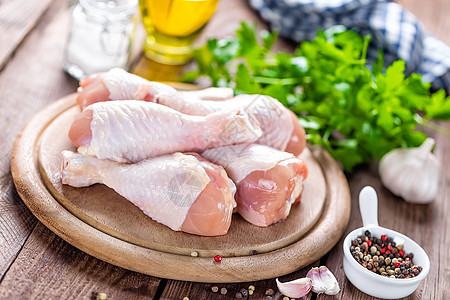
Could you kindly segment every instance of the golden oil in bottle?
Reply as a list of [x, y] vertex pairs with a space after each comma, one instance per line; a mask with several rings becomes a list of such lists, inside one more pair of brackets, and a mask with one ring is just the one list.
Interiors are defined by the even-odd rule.
[[144, 45], [144, 49], [145, 55], [149, 58], [164, 64], [182, 64], [188, 61], [192, 56], [192, 44], [200, 31], [213, 15], [219, 0], [140, 0], [139, 5], [144, 25], [147, 32], [147, 36]]

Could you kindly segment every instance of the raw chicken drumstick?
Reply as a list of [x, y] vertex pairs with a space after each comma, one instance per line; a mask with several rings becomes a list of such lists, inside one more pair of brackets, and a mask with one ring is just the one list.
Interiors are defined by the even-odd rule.
[[284, 219], [289, 215], [292, 204], [299, 201], [303, 188], [303, 182], [308, 174], [307, 165], [303, 161], [289, 153], [283, 152], [260, 144], [242, 145], [228, 146], [206, 150], [202, 152], [202, 156], [214, 163], [223, 166], [238, 188], [235, 198], [237, 203], [237, 210], [242, 217], [252, 224], [265, 227]]
[[257, 143], [268, 146], [297, 155], [301, 153], [306, 145], [305, 132], [298, 122], [298, 119], [293, 112], [286, 108], [277, 100], [271, 97], [262, 95], [239, 95], [230, 99], [219, 101], [204, 100], [197, 98], [192, 95], [188, 96], [184, 96], [181, 94], [169, 94], [160, 92], [159, 87], [151, 83], [141, 85], [133, 98], [133, 99], [159, 103], [172, 108], [180, 112], [191, 115], [207, 115], [219, 111], [242, 111], [259, 122], [263, 134]]
[[69, 131], [69, 137], [80, 153], [93, 155], [101, 159], [109, 159], [120, 162], [137, 162], [144, 159], [170, 153], [192, 151], [199, 152], [210, 148], [228, 145], [255, 142], [261, 135], [261, 130], [256, 120], [251, 120], [245, 115], [239, 112], [219, 112], [205, 116], [192, 116], [183, 114], [163, 105], [140, 101], [129, 100], [123, 101], [98, 102], [91, 105], [84, 110], [73, 123]]
[[92, 103], [101, 101], [135, 99], [158, 103], [172, 108], [180, 112], [191, 115], [207, 115], [213, 112], [224, 110], [229, 111], [241, 111], [256, 119], [260, 123], [263, 134], [257, 143], [270, 146], [277, 149], [298, 155], [302, 152], [306, 144], [305, 133], [304, 129], [299, 125], [297, 117], [277, 100], [268, 96], [258, 95], [240, 95], [234, 98], [232, 89], [226, 88], [211, 88], [199, 91], [185, 92], [179, 92], [167, 85], [155, 82], [151, 82], [120, 69], [113, 69], [108, 72], [97, 75], [92, 75], [81, 81], [77, 101], [82, 108]]
[[214, 236], [226, 234], [229, 228], [235, 203], [232, 193], [234, 185], [229, 179], [222, 167], [213, 164], [198, 156], [176, 153], [142, 161], [135, 164], [127, 164], [98, 159], [94, 157], [68, 151], [63, 151], [62, 182], [75, 187], [83, 187], [98, 183], [102, 183], [108, 186], [140, 208], [143, 212], [154, 220], [167, 226], [174, 230], [205, 236]]
[[77, 102], [82, 110], [93, 103], [114, 100], [128, 100], [133, 98], [140, 85], [145, 84], [150, 84], [162, 92], [168, 94], [175, 93], [179, 93], [186, 97], [209, 100], [223, 100], [233, 97], [233, 90], [230, 88], [209, 88], [202, 90], [194, 91], [178, 92], [170, 86], [156, 82], [152, 82], [133, 74], [129, 73], [122, 69], [114, 68], [107, 72], [94, 74], [86, 77], [79, 82], [80, 86], [78, 89]]

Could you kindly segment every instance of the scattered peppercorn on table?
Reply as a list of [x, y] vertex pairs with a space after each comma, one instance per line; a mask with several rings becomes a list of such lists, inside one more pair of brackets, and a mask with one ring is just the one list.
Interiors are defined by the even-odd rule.
[[[74, 91], [79, 83], [62, 72], [63, 51], [66, 40], [69, 16], [66, 1], [20, 1], [0, 1], [0, 99], [2, 106], [0, 122], [2, 147], [1, 155], [0, 210], [0, 299], [224, 299], [291, 299], [278, 292], [275, 279], [253, 282], [213, 284], [186, 282], [153, 277], [126, 270], [97, 259], [75, 248], [56, 235], [39, 222], [26, 207], [15, 190], [10, 171], [11, 150], [15, 137], [28, 120], [40, 110], [57, 99]], [[347, 177], [352, 195], [352, 209], [350, 221], [344, 234], [338, 244], [326, 255], [309, 266], [280, 278], [282, 282], [304, 277], [312, 267], [326, 265], [335, 276], [341, 289], [337, 296], [341, 299], [374, 299], [356, 289], [346, 278], [342, 266], [342, 241], [346, 234], [361, 225], [358, 206], [358, 194], [362, 187], [370, 185], [376, 189], [379, 197], [379, 222], [384, 226], [409, 236], [424, 248], [430, 258], [431, 266], [429, 274], [419, 287], [408, 299], [450, 299], [447, 266], [450, 256], [447, 246], [450, 242], [450, 203], [450, 138], [440, 133], [428, 132], [436, 141], [435, 153], [443, 167], [437, 199], [429, 205], [409, 204], [391, 194], [381, 183], [377, 170], [377, 164], [359, 168]], [[363, 266], [379, 272], [380, 276], [393, 276], [400, 279], [420, 274], [421, 267], [414, 265], [414, 257], [405, 249], [389, 240], [389, 236], [373, 237], [367, 232], [352, 243], [351, 255]], [[233, 34], [241, 20], [255, 20], [265, 27], [244, 0], [222, 0], [215, 15], [202, 34], [202, 38], [215, 36], [220, 37]], [[446, 16], [450, 11], [450, 3], [436, 0], [425, 2], [417, 0], [399, 1], [414, 12], [424, 23], [426, 28], [449, 43], [450, 20]], [[137, 50], [134, 66], [135, 72], [155, 80], [175, 80], [181, 68], [160, 65], [147, 61]], [[279, 40], [276, 49], [293, 49], [293, 45]], [[226, 259], [219, 254], [211, 260], [217, 264], [223, 263]], [[305, 299], [316, 299], [317, 294], [309, 293]], [[334, 296], [320, 295], [320, 299], [334, 299]], [[450, 130], [450, 122], [440, 124]], [[198, 257], [198, 252], [191, 252], [191, 256]]]

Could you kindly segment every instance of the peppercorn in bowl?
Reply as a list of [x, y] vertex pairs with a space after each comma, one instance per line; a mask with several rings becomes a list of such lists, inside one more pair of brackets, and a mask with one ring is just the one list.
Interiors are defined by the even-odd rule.
[[349, 233], [344, 240], [343, 247], [344, 256], [343, 261], [344, 272], [351, 283], [361, 291], [372, 296], [387, 299], [395, 299], [408, 296], [416, 290], [420, 283], [428, 274], [430, 267], [428, 255], [418, 244], [408, 237], [395, 231], [379, 226], [377, 219], [377, 200], [375, 190], [370, 187], [365, 187], [360, 194], [360, 208], [364, 227], [356, 229]]

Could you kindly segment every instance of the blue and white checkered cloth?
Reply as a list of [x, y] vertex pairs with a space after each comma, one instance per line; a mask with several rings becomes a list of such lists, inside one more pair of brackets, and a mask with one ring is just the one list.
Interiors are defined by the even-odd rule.
[[368, 63], [375, 61], [378, 47], [384, 48], [385, 65], [391, 64], [394, 60], [401, 59], [406, 60], [406, 74], [414, 72], [422, 74], [423, 81], [432, 83], [433, 89], [445, 88], [450, 91], [450, 48], [444, 43], [426, 31], [414, 15], [395, 2], [379, 0], [249, 0], [250, 3], [273, 28], [279, 31], [280, 35], [298, 42], [305, 40], [312, 40], [315, 36], [318, 29], [330, 27], [334, 25], [343, 25], [348, 28], [358, 31], [361, 35], [370, 34], [372, 38], [368, 53]]

